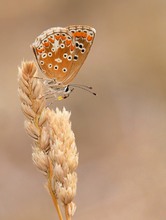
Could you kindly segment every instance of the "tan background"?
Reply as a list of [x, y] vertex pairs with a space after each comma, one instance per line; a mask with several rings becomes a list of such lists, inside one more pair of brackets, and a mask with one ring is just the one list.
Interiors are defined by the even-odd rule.
[[97, 1], [55, 0], [17, 0], [13, 1], [0, 0], [0, 46], [1, 50], [0, 57], [0, 137], [1, 141], [0, 150], [0, 220], [56, 220], [57, 216], [50, 198], [43, 186], [45, 181], [44, 177], [36, 170], [31, 160], [31, 141], [25, 133], [23, 125], [24, 118], [20, 109], [20, 105], [17, 95], [17, 67], [23, 59], [28, 60], [34, 59], [33, 54], [29, 46], [34, 40], [37, 35], [48, 28], [55, 26], [65, 26], [71, 24], [87, 24], [95, 27], [97, 31], [97, 36], [90, 53], [75, 82], [93, 86], [98, 95], [96, 98], [83, 91], [77, 90], [67, 100], [54, 104], [60, 107], [64, 106], [73, 113], [71, 119], [76, 138], [80, 157], [78, 173], [79, 178], [76, 202], [78, 207], [74, 220], [85, 220], [108, 219], [113, 220], [166, 220], [166, 61], [166, 0], [105, 0]]

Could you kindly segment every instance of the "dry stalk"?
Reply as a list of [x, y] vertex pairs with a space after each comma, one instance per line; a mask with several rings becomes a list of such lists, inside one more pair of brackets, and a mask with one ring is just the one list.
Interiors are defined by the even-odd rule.
[[34, 62], [23, 62], [21, 68], [19, 68], [19, 78], [18, 76], [19, 89], [18, 89], [21, 102], [21, 107], [24, 114], [26, 118], [25, 121], [25, 128], [27, 132], [33, 140], [33, 148], [32, 158], [34, 163], [41, 172], [46, 176], [47, 180], [47, 187], [49, 191], [57, 211], [59, 218], [59, 220], [63, 220], [62, 214], [59, 205], [58, 201], [61, 201], [64, 207], [65, 214], [66, 220], [71, 220], [71, 217], [75, 214], [76, 206], [73, 200], [76, 193], [77, 175], [75, 171], [78, 165], [78, 157], [77, 148], [75, 142], [75, 137], [73, 131], [71, 130], [70, 113], [64, 109], [61, 112], [57, 107], [56, 111], [52, 110], [46, 106], [43, 89], [43, 85], [41, 80], [37, 79], [37, 73], [36, 66]]

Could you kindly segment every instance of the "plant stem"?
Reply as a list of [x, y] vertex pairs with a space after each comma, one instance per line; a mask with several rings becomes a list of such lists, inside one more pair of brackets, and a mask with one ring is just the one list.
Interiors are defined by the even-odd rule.
[[69, 216], [67, 208], [67, 205], [65, 205], [65, 210], [66, 220], [71, 220], [71, 216]]
[[55, 207], [58, 214], [59, 220], [63, 220], [62, 214], [57, 200], [55, 195], [52, 189], [51, 182], [53, 172], [52, 169], [52, 165], [50, 161], [49, 160], [50, 170], [48, 182], [48, 188], [50, 193]]
[[50, 184], [50, 180], [48, 184], [50, 185], [48, 185], [49, 191], [51, 195], [54, 205], [58, 214], [59, 220], [63, 220], [63, 219], [60, 209], [59, 205], [55, 196], [52, 190]]

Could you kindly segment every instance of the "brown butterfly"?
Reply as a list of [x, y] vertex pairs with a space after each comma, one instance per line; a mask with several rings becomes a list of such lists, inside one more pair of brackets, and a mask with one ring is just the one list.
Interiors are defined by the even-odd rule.
[[70, 84], [73, 79], [74, 79], [85, 60], [89, 52], [94, 40], [96, 32], [94, 28], [88, 26], [82, 25], [72, 25], [64, 28], [58, 27], [50, 28], [37, 37], [35, 41], [32, 46], [36, 59], [41, 70], [47, 77], [47, 79], [43, 79], [45, 85], [47, 85], [48, 90], [45, 97], [50, 98], [54, 97], [59, 100], [60, 100], [68, 97], [71, 92], [76, 87], [77, 87], [90, 91], [89, 89], [92, 89], [92, 87], [82, 85]]

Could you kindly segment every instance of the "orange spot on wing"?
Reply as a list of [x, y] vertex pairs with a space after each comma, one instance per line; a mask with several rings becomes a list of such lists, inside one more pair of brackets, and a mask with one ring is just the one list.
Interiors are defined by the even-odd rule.
[[82, 33], [82, 37], [85, 38], [87, 37], [87, 33], [83, 32]]
[[41, 52], [45, 51], [44, 48], [40, 49], [36, 49], [38, 53], [43, 53]]
[[58, 40], [59, 40], [61, 36], [60, 35], [56, 36], [58, 35], [54, 35], [55, 39]]
[[46, 47], [49, 47], [50, 46], [50, 42], [45, 42], [42, 44]]
[[68, 47], [71, 43], [71, 40], [66, 40], [65, 42]]
[[66, 39], [66, 36], [61, 35], [61, 39], [64, 40]]
[[87, 40], [90, 41], [94, 38], [93, 37], [89, 35], [88, 34]]
[[72, 52], [75, 48], [75, 47], [72, 43], [70, 47], [71, 49]]
[[52, 43], [54, 43], [54, 39], [48, 37], [48, 40]]
[[78, 32], [74, 33], [74, 36], [77, 37], [81, 37], [82, 35], [82, 33], [81, 32]]

